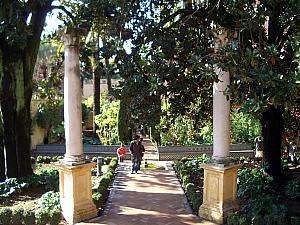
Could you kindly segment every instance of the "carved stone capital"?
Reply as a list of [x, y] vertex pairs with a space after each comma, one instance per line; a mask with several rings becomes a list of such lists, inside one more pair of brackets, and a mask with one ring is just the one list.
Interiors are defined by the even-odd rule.
[[216, 29], [212, 32], [214, 37], [215, 46], [215, 50], [216, 52], [221, 48], [229, 43], [235, 35], [235, 32], [229, 31], [228, 29], [224, 28], [220, 28]]
[[81, 28], [76, 28], [68, 27], [70, 28], [66, 28], [65, 33], [65, 46], [79, 46], [81, 36], [85, 35], [86, 34], [86, 30]]

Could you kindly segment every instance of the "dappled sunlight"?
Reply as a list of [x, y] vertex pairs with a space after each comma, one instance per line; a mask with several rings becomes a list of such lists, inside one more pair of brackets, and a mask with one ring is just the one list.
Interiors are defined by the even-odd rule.
[[102, 216], [89, 221], [88, 223], [80, 223], [80, 225], [91, 224], [103, 224], [114, 225], [120, 224], [124, 225], [147, 224], [193, 225], [202, 224], [212, 224], [214, 223], [204, 221], [200, 218], [193, 214], [189, 207], [183, 191], [177, 178], [173, 171], [167, 170], [153, 170], [145, 168], [142, 169], [139, 174], [131, 174], [130, 162], [120, 166], [111, 193], [107, 206]]

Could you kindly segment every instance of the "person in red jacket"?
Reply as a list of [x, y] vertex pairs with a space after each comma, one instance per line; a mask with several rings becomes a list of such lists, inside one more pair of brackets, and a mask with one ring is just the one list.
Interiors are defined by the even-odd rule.
[[123, 162], [126, 154], [127, 149], [125, 148], [123, 143], [122, 142], [120, 146], [117, 150], [117, 154], [120, 162]]

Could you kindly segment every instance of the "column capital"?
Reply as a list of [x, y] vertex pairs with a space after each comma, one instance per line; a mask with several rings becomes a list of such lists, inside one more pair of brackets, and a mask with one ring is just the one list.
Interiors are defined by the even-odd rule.
[[71, 27], [67, 27], [69, 28], [66, 28], [64, 33], [65, 39], [65, 46], [79, 46], [81, 36], [85, 35], [86, 34], [86, 30], [82, 28]]
[[232, 40], [232, 38], [236, 36], [236, 32], [230, 31], [228, 29], [224, 28], [220, 28], [213, 30], [212, 33], [214, 37], [215, 47], [215, 52], [218, 52], [218, 50], [227, 44]]

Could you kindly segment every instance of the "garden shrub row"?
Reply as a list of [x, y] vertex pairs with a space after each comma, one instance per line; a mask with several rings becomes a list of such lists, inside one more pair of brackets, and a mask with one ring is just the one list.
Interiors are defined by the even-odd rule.
[[64, 156], [59, 155], [49, 156], [44, 156], [40, 155], [36, 157], [33, 157], [32, 155], [31, 159], [31, 163], [33, 164], [38, 163], [49, 164], [53, 162], [56, 162], [64, 158], [62, 157]]
[[199, 181], [200, 180], [196, 181], [197, 179], [203, 180], [203, 169], [200, 168], [200, 164], [205, 162], [209, 159], [206, 157], [199, 157], [197, 158], [190, 159], [186, 158], [183, 158], [175, 161], [175, 169], [177, 173], [177, 175], [180, 181], [190, 203], [195, 214], [199, 214], [198, 213], [199, 208], [202, 203], [203, 199], [203, 194], [202, 192], [203, 184], [199, 183]]
[[[238, 189], [237, 194], [240, 201], [240, 211], [230, 214], [227, 220], [228, 225], [300, 225], [300, 219], [299, 215], [293, 215], [291, 210], [283, 198], [298, 200], [300, 196], [300, 176], [288, 182], [284, 189], [285, 191], [285, 197], [282, 192], [279, 192], [275, 189], [276, 185], [273, 178], [265, 172], [266, 165], [257, 163], [257, 162], [248, 160], [238, 172]], [[184, 158], [176, 161], [174, 166], [180, 181], [195, 214], [198, 214], [199, 207], [202, 203], [202, 186], [204, 184], [198, 181], [203, 181], [203, 171], [200, 167], [200, 164], [206, 162], [209, 158], [203, 157], [190, 159]], [[241, 162], [241, 158], [237, 161]]]
[[[16, 191], [21, 191], [25, 188], [34, 187], [43, 184], [46, 190], [53, 190], [43, 194], [41, 198], [37, 200], [36, 204], [24, 207], [15, 206], [9, 207], [4, 207], [0, 208], [0, 225], [10, 225], [8, 224], [18, 225], [24, 224], [25, 225], [46, 225], [44, 224], [56, 225], [60, 223], [62, 217], [59, 196], [59, 192], [53, 192], [58, 190], [58, 170], [54, 168], [42, 168], [44, 169], [37, 170], [35, 174], [19, 179], [11, 178], [13, 179], [8, 179], [4, 182], [0, 183], [0, 193], [8, 197]], [[107, 171], [100, 181], [97, 189], [93, 196], [93, 200], [97, 207], [99, 208], [103, 206], [108, 196], [109, 190], [109, 186], [113, 180], [115, 171], [117, 167], [118, 161], [107, 156], [104, 160], [104, 162], [109, 164]]]
[[41, 225], [49, 224], [52, 225], [56, 225], [60, 223], [62, 217], [61, 213], [61, 209], [59, 199], [59, 193], [51, 191], [46, 193], [39, 199], [34, 207], [26, 207], [24, 208], [19, 206], [5, 207], [0, 208], [0, 224], [5, 225], [10, 225], [8, 224], [17, 225], [36, 225], [34, 224]]
[[21, 193], [23, 190], [41, 185], [46, 190], [58, 190], [58, 169], [49, 168], [47, 169], [43, 169], [37, 170], [35, 174], [22, 178], [19, 179], [13, 178], [6, 179], [4, 182], [0, 182], [0, 197], [3, 198], [8, 198], [12, 195], [17, 192]]
[[111, 159], [110, 158], [107, 171], [100, 180], [98, 185], [95, 185], [98, 187], [94, 190], [93, 191], [92, 198], [95, 205], [96, 205], [97, 209], [102, 209], [109, 195], [109, 188], [113, 181], [115, 175], [115, 171], [117, 167], [118, 163], [118, 160], [115, 158]]
[[[59, 155], [49, 156], [42, 156], [40, 155], [36, 157], [31, 157], [31, 160], [32, 164], [38, 163], [41, 164], [49, 164], [55, 162], [56, 162], [63, 159], [63, 156]], [[112, 159], [111, 157], [105, 157], [104, 160], [104, 164], [107, 165], [109, 164]], [[92, 157], [91, 161], [93, 162], [97, 162], [97, 157]], [[90, 157], [86, 156], [87, 159]]]
[[[265, 165], [261, 164], [256, 166], [245, 166], [238, 171], [238, 190], [237, 194], [242, 203], [240, 211], [234, 213], [228, 216], [227, 221], [228, 225], [282, 225], [300, 225], [300, 218], [290, 213], [289, 205], [284, 204], [283, 196], [275, 190], [276, 186], [272, 177], [265, 172]], [[292, 198], [297, 196], [297, 190], [299, 191], [300, 178], [299, 177], [294, 180], [290, 181], [285, 188], [286, 196]]]

